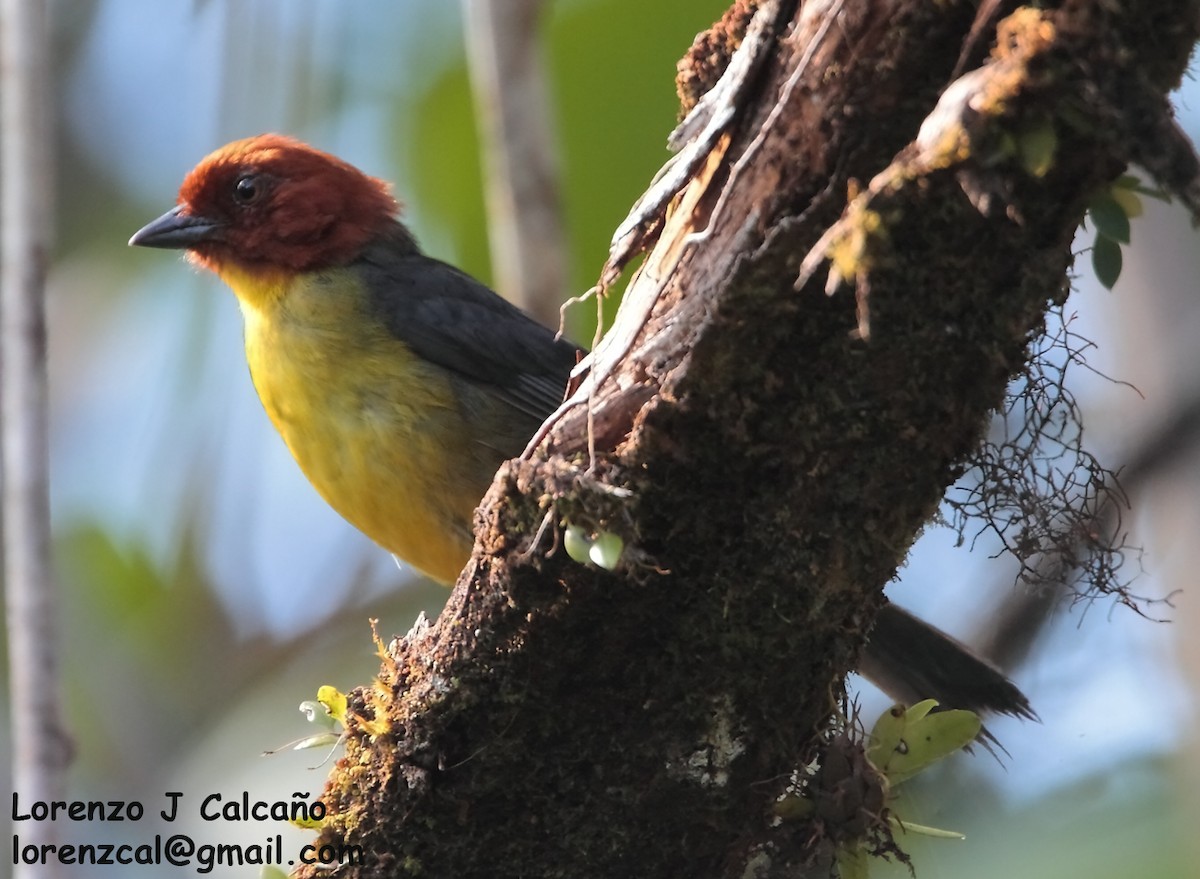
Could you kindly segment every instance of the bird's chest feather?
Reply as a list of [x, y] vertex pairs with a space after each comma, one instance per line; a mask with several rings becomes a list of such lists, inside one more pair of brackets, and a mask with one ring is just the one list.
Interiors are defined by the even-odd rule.
[[462, 447], [468, 433], [450, 379], [373, 321], [353, 290], [336, 289], [322, 278], [290, 289], [271, 309], [244, 308], [246, 357], [262, 404], [304, 472], [323, 497], [349, 521], [381, 545], [440, 580], [453, 579], [469, 554], [471, 512], [485, 489], [465, 473]]

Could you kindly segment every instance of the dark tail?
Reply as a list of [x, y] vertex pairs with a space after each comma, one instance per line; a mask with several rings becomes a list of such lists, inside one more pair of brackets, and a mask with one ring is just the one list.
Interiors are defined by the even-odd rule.
[[957, 640], [891, 603], [881, 609], [860, 663], [859, 672], [895, 700], [908, 706], [929, 698], [936, 699], [942, 707], [967, 709], [980, 714], [994, 712], [1030, 719], [1038, 719], [1026, 697], [1001, 671]]

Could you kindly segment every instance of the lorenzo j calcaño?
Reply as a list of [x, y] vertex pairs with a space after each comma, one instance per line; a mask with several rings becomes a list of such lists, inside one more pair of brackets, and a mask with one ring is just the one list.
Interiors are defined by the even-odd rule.
[[[246, 356], [262, 404], [306, 476], [329, 505], [378, 544], [438, 581], [452, 583], [471, 554], [473, 512], [502, 461], [518, 454], [561, 399], [579, 351], [461, 270], [423, 254], [409, 231], [397, 218], [399, 207], [387, 183], [364, 174], [344, 161], [288, 137], [268, 134], [233, 142], [207, 156], [184, 178], [175, 207], [137, 232], [129, 244], [186, 250], [191, 262], [218, 275], [235, 293], [244, 319]], [[864, 672], [902, 702], [932, 697], [949, 706], [1031, 715], [1026, 699], [1002, 674], [942, 632], [889, 604], [880, 615], [862, 663]]]

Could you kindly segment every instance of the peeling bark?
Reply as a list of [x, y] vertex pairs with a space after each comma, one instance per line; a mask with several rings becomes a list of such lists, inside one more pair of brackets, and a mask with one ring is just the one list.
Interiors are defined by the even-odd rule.
[[[828, 833], [810, 824], [773, 821], [773, 807], [794, 769], [820, 753], [846, 672], [853, 667], [887, 583], [969, 455], [1041, 326], [1046, 307], [1066, 296], [1072, 239], [1091, 193], [1155, 150], [1146, 133], [1173, 130], [1164, 94], [1177, 83], [1197, 33], [1197, 0], [1144, 4], [1074, 0], [1040, 12], [1000, 3], [852, 0], [764, 3], [742, 3], [694, 58], [709, 71], [683, 80], [709, 86], [755, 9], [771, 11], [768, 52], [731, 98], [735, 108], [662, 211], [650, 201], [635, 241], [649, 250], [587, 375], [529, 456], [505, 466], [478, 513], [476, 554], [438, 620], [391, 642], [377, 684], [354, 691], [346, 750], [324, 795], [330, 814], [321, 841], [364, 845], [369, 863], [340, 875], [702, 877], [827, 875]], [[617, 573], [587, 568], [569, 559], [559, 543], [562, 523], [620, 534], [631, 549]], [[1008, 146], [1030, 127], [1050, 122], [1058, 144], [1045, 176], [1031, 175]], [[1175, 143], [1173, 188], [1194, 186], [1194, 154]]]

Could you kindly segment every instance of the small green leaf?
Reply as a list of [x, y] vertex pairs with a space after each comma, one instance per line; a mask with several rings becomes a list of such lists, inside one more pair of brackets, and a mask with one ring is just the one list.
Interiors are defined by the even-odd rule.
[[881, 717], [872, 733], [872, 744], [867, 753], [870, 760], [886, 777], [890, 785], [895, 786], [914, 776], [935, 762], [960, 749], [975, 739], [982, 726], [980, 718], [973, 712], [962, 710], [931, 711], [938, 704], [933, 700], [926, 700], [906, 710], [897, 705]]
[[877, 720], [870, 734], [866, 755], [870, 762], [880, 769], [891, 753], [901, 746], [906, 722], [906, 709], [902, 704], [896, 704], [882, 714]]
[[1148, 186], [1141, 181], [1135, 174], [1123, 174], [1112, 185], [1113, 191], [1128, 191], [1146, 197], [1169, 203], [1170, 199], [1169, 195], [1161, 189]]
[[589, 560], [589, 554], [592, 544], [590, 537], [579, 526], [571, 525], [564, 530], [564, 546], [569, 557], [581, 564], [587, 564]]
[[880, 769], [893, 752], [902, 747], [904, 737], [910, 724], [925, 717], [938, 704], [936, 700], [928, 699], [907, 708], [901, 704], [896, 704], [878, 718], [870, 735], [870, 744], [866, 751], [867, 758]]
[[1123, 262], [1123, 258], [1120, 246], [1115, 240], [1104, 235], [1098, 235], [1092, 249], [1092, 259], [1094, 271], [1099, 282], [1110, 291], [1115, 285], [1121, 273]]
[[597, 535], [588, 552], [589, 559], [600, 568], [611, 571], [617, 567], [623, 553], [624, 543], [620, 536], [611, 532], [602, 532]]
[[1143, 216], [1144, 208], [1140, 195], [1132, 189], [1114, 185], [1110, 190], [1110, 194], [1130, 220]]
[[900, 784], [923, 770], [935, 762], [957, 751], [975, 739], [981, 728], [980, 718], [974, 713], [963, 710], [950, 710], [936, 713], [911, 725], [905, 739], [908, 749], [906, 753], [895, 753], [889, 763], [885, 773], [893, 786]]
[[1130, 243], [1130, 230], [1129, 217], [1122, 206], [1112, 195], [1109, 191], [1105, 190], [1093, 197], [1088, 206], [1089, 215], [1099, 234], [1121, 243]]
[[1019, 146], [1021, 162], [1026, 171], [1034, 177], [1041, 178], [1049, 171], [1052, 166], [1058, 143], [1057, 136], [1053, 123], [1047, 119], [1042, 119], [1021, 132], [1019, 136]]

